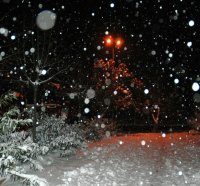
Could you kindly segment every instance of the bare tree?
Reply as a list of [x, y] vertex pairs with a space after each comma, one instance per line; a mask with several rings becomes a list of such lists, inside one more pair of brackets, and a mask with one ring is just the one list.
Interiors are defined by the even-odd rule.
[[[33, 126], [32, 130], [33, 140], [36, 141], [37, 112], [36, 108], [37, 106], [37, 102], [38, 90], [40, 86], [51, 81], [56, 77], [61, 74], [66, 75], [77, 64], [75, 60], [73, 55], [70, 55], [70, 48], [72, 51], [72, 38], [66, 39], [63, 35], [63, 27], [57, 27], [50, 30], [40, 30], [36, 25], [35, 17], [29, 20], [26, 16], [23, 21], [18, 21], [10, 30], [3, 27], [1, 29], [2, 34], [8, 31], [9, 36], [6, 35], [0, 36], [5, 38], [1, 44], [0, 52], [1, 54], [0, 69], [3, 75], [7, 77], [10, 81], [22, 83], [28, 87], [32, 87], [33, 93], [34, 114], [33, 115]], [[71, 37], [68, 34], [67, 37]], [[5, 21], [6, 19], [1, 20]]]

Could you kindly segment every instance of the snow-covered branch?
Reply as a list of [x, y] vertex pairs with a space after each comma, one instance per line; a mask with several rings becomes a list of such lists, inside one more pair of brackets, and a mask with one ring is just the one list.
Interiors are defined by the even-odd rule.
[[49, 186], [48, 181], [47, 183], [46, 179], [38, 177], [39, 176], [33, 175], [20, 173], [16, 171], [12, 170], [8, 171], [9, 174], [16, 176], [22, 179], [24, 183], [25, 182], [27, 182], [31, 185], [29, 186]]

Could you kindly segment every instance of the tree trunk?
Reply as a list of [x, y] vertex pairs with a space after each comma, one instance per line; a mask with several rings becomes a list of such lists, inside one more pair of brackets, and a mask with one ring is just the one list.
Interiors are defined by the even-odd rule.
[[36, 142], [36, 132], [37, 118], [37, 99], [38, 85], [33, 85], [34, 95], [34, 102], [33, 117], [33, 123], [32, 134], [33, 142]]

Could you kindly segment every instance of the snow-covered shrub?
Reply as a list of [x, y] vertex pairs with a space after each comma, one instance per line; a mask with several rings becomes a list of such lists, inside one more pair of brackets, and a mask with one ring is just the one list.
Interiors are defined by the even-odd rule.
[[21, 181], [23, 185], [36, 186], [47, 186], [49, 185], [47, 181], [45, 180], [47, 179], [41, 178], [35, 175], [25, 174], [14, 171], [9, 171], [9, 172], [12, 176], [13, 177], [21, 178]]
[[39, 144], [48, 146], [50, 151], [55, 151], [59, 152], [60, 156], [64, 156], [72, 154], [75, 152], [76, 148], [85, 146], [84, 145], [84, 139], [82, 134], [81, 133], [79, 124], [73, 125], [66, 124], [61, 118], [56, 118], [55, 116], [51, 116], [45, 115], [39, 121], [39, 125], [37, 128], [37, 139]]
[[196, 110], [194, 113], [194, 114], [188, 121], [188, 122], [193, 129], [200, 131], [200, 110]]
[[24, 174], [25, 172], [24, 168], [21, 164], [26, 164], [31, 168], [38, 169], [42, 170], [42, 167], [36, 159], [39, 156], [44, 154], [48, 152], [48, 148], [44, 146], [40, 146], [32, 141], [30, 137], [28, 132], [20, 131], [22, 132], [16, 132], [16, 128], [21, 126], [28, 125], [33, 121], [30, 119], [22, 119], [20, 111], [17, 107], [10, 108], [8, 107], [12, 100], [15, 99], [15, 95], [10, 93], [6, 95], [1, 96], [0, 101], [0, 106], [3, 111], [3, 107], [5, 108], [0, 119], [0, 177], [11, 178], [15, 180], [21, 179], [25, 184], [35, 186], [41, 185], [45, 185], [45, 180], [40, 179], [32, 175], [28, 175]]
[[97, 140], [101, 139], [105, 137], [109, 137], [115, 134], [117, 126], [116, 121], [115, 121], [111, 119], [103, 118], [98, 118], [96, 117], [89, 120], [86, 120], [82, 125], [82, 129], [84, 133], [85, 138], [89, 140]]
[[[25, 172], [23, 164], [29, 167], [30, 168], [37, 170], [41, 170], [43, 169], [39, 162], [37, 159], [38, 156], [46, 154], [48, 152], [48, 148], [44, 146], [39, 146], [38, 144], [34, 143], [30, 137], [27, 137], [27, 134], [24, 132], [18, 132], [7, 135], [3, 135], [1, 136], [0, 147], [0, 175], [3, 176], [10, 177], [15, 180], [21, 179], [23, 180], [24, 178], [18, 176], [23, 173], [23, 177]], [[29, 183], [30, 186], [32, 184], [36, 181], [31, 182], [29, 179], [25, 179], [25, 181], [25, 182]], [[13, 176], [13, 172], [15, 173]]]
[[17, 99], [15, 93], [11, 91], [10, 91], [8, 92], [7, 92], [1, 95], [0, 98], [0, 107], [2, 110], [2, 107], [5, 107], [9, 105], [12, 101]]
[[13, 132], [15, 131], [17, 127], [26, 125], [30, 125], [32, 123], [32, 119], [21, 119], [20, 116], [20, 110], [16, 107], [14, 107], [12, 108], [3, 114], [3, 115], [0, 119], [0, 132], [4, 133], [8, 133]]
[[6, 134], [7, 133], [11, 133], [15, 131], [17, 127], [26, 125], [30, 125], [32, 122], [32, 120], [30, 119], [26, 119], [22, 118], [19, 108], [16, 106], [12, 106], [12, 101], [16, 100], [17, 99], [15, 95], [16, 94], [12, 92], [8, 92], [0, 96], [0, 110], [2, 110], [2, 112], [0, 116], [0, 133]]

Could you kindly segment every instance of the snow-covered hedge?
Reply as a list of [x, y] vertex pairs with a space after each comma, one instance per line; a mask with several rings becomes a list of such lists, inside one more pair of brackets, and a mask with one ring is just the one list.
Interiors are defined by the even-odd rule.
[[82, 147], [86, 144], [84, 144], [84, 139], [83, 135], [80, 130], [80, 125], [78, 124], [74, 125], [70, 125], [66, 123], [60, 118], [56, 118], [55, 116], [51, 116], [45, 115], [39, 120], [39, 125], [37, 128], [37, 139], [39, 144], [43, 146], [43, 145], [47, 145], [48, 146], [50, 151], [54, 151], [59, 152], [60, 156], [64, 156], [73, 154], [78, 147]]
[[89, 140], [98, 140], [107, 137], [109, 137], [115, 134], [117, 126], [116, 121], [112, 120], [113, 119], [103, 118], [98, 118], [96, 117], [89, 120], [86, 120], [82, 125], [82, 130], [84, 133], [85, 138]]

